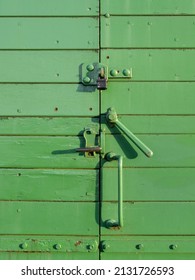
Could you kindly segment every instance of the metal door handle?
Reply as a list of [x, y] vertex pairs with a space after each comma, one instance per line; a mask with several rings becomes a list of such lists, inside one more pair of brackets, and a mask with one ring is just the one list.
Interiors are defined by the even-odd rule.
[[135, 145], [148, 157], [152, 157], [153, 155], [153, 153], [151, 149], [150, 149], [137, 137], [121, 123], [118, 119], [117, 114], [114, 108], [109, 108], [107, 111], [106, 118], [108, 122], [108, 123], [116, 125], [116, 126], [122, 130]]
[[105, 222], [106, 227], [109, 228], [114, 228], [112, 227], [118, 228], [116, 227], [120, 228], [123, 227], [123, 156], [114, 154], [115, 153], [110, 152], [105, 155], [105, 159], [109, 161], [116, 160], [118, 160], [118, 222], [114, 220], [110, 219]]

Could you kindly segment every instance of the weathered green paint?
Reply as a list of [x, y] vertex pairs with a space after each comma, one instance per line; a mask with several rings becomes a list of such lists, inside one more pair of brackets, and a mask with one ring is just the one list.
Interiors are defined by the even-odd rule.
[[98, 250], [98, 246], [97, 237], [91, 238], [93, 237], [88, 237], [74, 236], [76, 237], [68, 236], [12, 236], [3, 236], [3, 234], [0, 238], [0, 251], [23, 252], [49, 252], [47, 251], [53, 252], [57, 252], [55, 251], [67, 253], [88, 252], [93, 253]]
[[[194, 236], [190, 236], [186, 237], [182, 236], [165, 236], [161, 237], [157, 236], [134, 236], [118, 237], [120, 236], [114, 237], [109, 237], [105, 236], [103, 241], [101, 245], [105, 245], [109, 246], [103, 253], [121, 253], [119, 252], [129, 253], [129, 252], [138, 254], [143, 253], [170, 253], [172, 249], [172, 253], [194, 253], [195, 247], [194, 241], [195, 241]], [[176, 245], [175, 252], [172, 248], [171, 245]], [[138, 249], [138, 244], [142, 244], [142, 248]]]
[[99, 257], [99, 252], [89, 252], [85, 253], [81, 252], [76, 253], [72, 253], [66, 252], [68, 253], [60, 252], [52, 252], [50, 251], [48, 252], [2, 252], [0, 254], [0, 260], [76, 260], [97, 260]]
[[143, 252], [138, 253], [134, 253], [128, 252], [130, 253], [115, 253], [101, 254], [101, 260], [194, 260], [195, 258], [195, 254], [193, 253], [174, 253], [173, 255], [173, 252], [167, 253], [141, 253]]
[[93, 116], [98, 114], [98, 102], [99, 98], [96, 90], [94, 87], [90, 87], [86, 88], [85, 86], [76, 84], [70, 84], [66, 85], [62, 84], [53, 85], [33, 84], [22, 84], [18, 85], [8, 84], [2, 84], [1, 87], [0, 98], [2, 101], [0, 105], [0, 115], [3, 116]]
[[4, 67], [0, 69], [0, 82], [19, 83], [47, 83], [74, 82], [78, 83], [81, 78], [80, 68], [83, 63], [87, 63], [92, 61], [96, 62], [98, 59], [98, 54], [96, 50], [90, 51], [83, 50], [57, 51], [56, 50], [50, 51], [29, 51], [0, 51], [0, 64], [4, 65]]
[[[101, 259], [106, 260], [114, 259], [127, 260], [145, 260], [149, 259], [156, 260], [176, 260], [181, 259], [190, 260], [190, 259], [194, 260], [195, 256], [194, 251], [194, 236], [122, 236], [118, 236], [113, 237], [109, 236], [103, 236], [101, 247], [107, 245], [107, 249], [101, 253]], [[177, 246], [175, 250], [171, 249], [173, 244]], [[143, 245], [141, 249], [137, 249], [139, 244]]]
[[[99, 207], [98, 203], [90, 202], [83, 203], [75, 202], [26, 202], [20, 201], [12, 202], [0, 201], [0, 222], [1, 220], [0, 234], [32, 234], [55, 235], [96, 235], [97, 237], [99, 227], [98, 223], [99, 211], [98, 209]], [[69, 218], [71, 213], [71, 219]]]
[[[195, 178], [195, 172], [194, 168], [123, 168], [123, 195], [124, 201], [195, 201], [195, 190], [194, 186]], [[118, 172], [117, 168], [104, 168], [102, 172], [102, 201], [116, 201], [118, 198]], [[110, 186], [112, 186], [112, 193], [110, 190]]]
[[77, 1], [76, 5], [72, 0], [66, 0], [66, 2], [63, 0], [55, 0], [55, 2], [51, 0], [46, 1], [44, 0], [34, 0], [30, 2], [25, 0], [7, 0], [5, 1], [1, 1], [0, 6], [0, 15], [3, 16], [81, 16], [79, 15], [85, 16], [89, 16], [98, 15], [99, 5], [98, 0], [87, 0]]
[[[107, 109], [114, 106], [118, 114], [152, 114], [163, 115], [194, 114], [194, 99], [195, 83], [189, 82], [183, 83], [179, 82], [118, 82], [109, 82], [108, 90], [103, 92], [102, 97], [102, 113], [106, 113]], [[167, 68], [168, 72], [171, 66]], [[144, 75], [144, 70], [146, 66], [144, 66], [143, 73]], [[187, 68], [187, 63], [185, 65]], [[192, 74], [188, 72], [188, 74]]]
[[195, 210], [195, 202], [130, 202], [125, 202], [123, 207], [124, 215], [124, 226], [120, 229], [108, 229], [104, 227], [104, 222], [109, 219], [117, 219], [117, 203], [108, 203], [104, 202], [102, 206], [102, 234], [111, 235], [121, 235], [125, 234], [132, 235], [195, 235], [195, 221], [193, 215], [191, 215]]
[[[102, 62], [108, 65], [109, 69], [117, 69], [132, 68], [132, 81], [195, 81], [195, 49], [174, 50], [164, 49], [160, 50], [156, 49], [144, 49], [136, 50], [138, 49], [126, 50], [123, 49], [119, 50], [102, 50]], [[166, 62], [169, 61], [169, 64]], [[107, 58], [109, 55], [109, 59]]]
[[69, 169], [62, 170], [60, 169], [47, 169], [43, 170], [29, 169], [0, 169], [0, 194], [1, 200], [19, 200], [26, 201], [24, 200], [33, 201], [98, 201], [99, 185], [98, 170]]
[[[155, 134], [178, 134], [178, 133], [182, 134], [195, 133], [195, 125], [194, 127], [195, 120], [195, 116], [190, 116], [186, 115], [182, 116], [180, 115], [176, 116], [172, 115], [167, 116], [167, 115], [160, 116], [154, 115], [118, 115], [119, 120], [127, 127], [133, 131], [134, 133]], [[102, 127], [106, 129], [107, 133], [109, 133], [118, 134], [119, 132], [117, 128], [108, 126], [104, 115], [102, 118], [102, 123], [103, 123]], [[122, 109], [122, 107], [118, 106]]]
[[[0, 117], [0, 151], [1, 157], [0, 168], [0, 259], [99, 259], [98, 245], [102, 252], [100, 259], [183, 259], [191, 259], [195, 258], [194, 241], [195, 225], [192, 214], [195, 209], [193, 184], [194, 180], [195, 156], [194, 148], [195, 138], [194, 117], [195, 67], [193, 30], [195, 9], [193, 0], [154, 1], [146, 0], [110, 1], [84, 0], [77, 3], [62, 0], [50, 1], [36, 0], [28, 2], [21, 0], [9, 0], [0, 2], [0, 34], [3, 39], [0, 43]], [[123, 172], [124, 198], [124, 224], [122, 228], [108, 229], [104, 226], [107, 219], [118, 219], [117, 208], [117, 162], [100, 161], [100, 157], [85, 157], [83, 152], [78, 153], [75, 149], [85, 147], [83, 132], [86, 127], [93, 127], [98, 133], [93, 146], [100, 146], [99, 127], [106, 129], [105, 153], [112, 152], [124, 157]], [[155, 153], [151, 159], [146, 158], [133, 143], [116, 128], [109, 127], [105, 121], [105, 113], [109, 107], [115, 107], [119, 120]], [[92, 74], [90, 65], [95, 65], [100, 62], [109, 68], [108, 90], [102, 91], [100, 100], [96, 86], [82, 85], [83, 78]], [[105, 250], [101, 246], [104, 242], [111, 243]], [[139, 251], [135, 246], [138, 244], [145, 244]], [[171, 250], [170, 245], [177, 244], [176, 250]], [[99, 19], [99, 2], [102, 15]]]
[[87, 117], [83, 118], [75, 117], [70, 117], [63, 118], [65, 117], [19, 117], [21, 118], [15, 117], [0, 117], [0, 135], [38, 135], [36, 136], [45, 135], [63, 135], [61, 136], [70, 135], [82, 135], [84, 128], [89, 127], [93, 129], [98, 132], [99, 130], [99, 118], [91, 118]]
[[[0, 18], [0, 37], [5, 39], [0, 41], [0, 49], [83, 49], [98, 49], [98, 18], [88, 18], [84, 17], [68, 18], [33, 18]], [[77, 36], [78, 33], [83, 35], [81, 36]]]
[[194, 16], [177, 16], [176, 18], [171, 16], [165, 16], [161, 17], [157, 16], [147, 16], [143, 17], [129, 16], [122, 17], [120, 16], [107, 18], [103, 16], [101, 21], [102, 33], [101, 31], [102, 43], [102, 47], [105, 48], [193, 48], [195, 43], [195, 36], [193, 36], [195, 28]]
[[101, 0], [101, 13], [104, 14], [108, 13], [114, 15], [140, 15], [155, 14], [164, 15], [168, 14], [172, 15], [185, 14], [183, 15], [190, 14], [195, 14], [195, 10], [194, 1], [192, 0], [185, 0], [187, 1], [179, 0], [163, 0], [165, 1], [157, 0], [153, 1], [149, 0], [125, 0], [121, 3], [120, 1], [116, 0]]
[[5, 136], [0, 138], [0, 151], [2, 158], [0, 163], [0, 167], [31, 168], [29, 167], [38, 168], [97, 168], [99, 164], [99, 156], [95, 157], [88, 158], [84, 157], [83, 153], [76, 152], [76, 149], [80, 147], [84, 147], [84, 140], [82, 136], [79, 137], [75, 136], [59, 137], [55, 136], [51, 137], [25, 136], [27, 137], [17, 136], [13, 137]]

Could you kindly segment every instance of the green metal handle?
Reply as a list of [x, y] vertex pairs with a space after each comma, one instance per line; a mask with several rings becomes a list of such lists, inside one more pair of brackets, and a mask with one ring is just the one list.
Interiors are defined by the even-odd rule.
[[135, 145], [148, 157], [152, 157], [153, 155], [153, 151], [150, 149], [137, 137], [121, 123], [118, 119], [117, 113], [116, 112], [114, 108], [109, 108], [107, 112], [106, 118], [109, 123], [115, 125], [122, 130]]
[[112, 220], [111, 219], [106, 221], [106, 227], [109, 228], [116, 227], [120, 228], [123, 227], [123, 156], [114, 154], [115, 153], [109, 153], [105, 155], [105, 159], [109, 161], [116, 160], [118, 161], [118, 221]]

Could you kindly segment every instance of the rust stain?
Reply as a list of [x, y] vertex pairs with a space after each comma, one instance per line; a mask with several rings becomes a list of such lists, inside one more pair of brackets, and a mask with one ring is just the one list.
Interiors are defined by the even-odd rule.
[[79, 241], [78, 241], [73, 245], [78, 246], [83, 242]]

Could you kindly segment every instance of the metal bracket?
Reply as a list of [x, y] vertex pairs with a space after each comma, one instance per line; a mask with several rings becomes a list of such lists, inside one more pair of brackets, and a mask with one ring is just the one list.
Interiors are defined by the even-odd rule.
[[97, 153], [102, 155], [102, 157], [104, 153], [105, 139], [105, 133], [104, 131], [100, 131], [100, 142], [102, 143], [99, 143], [99, 139], [98, 136], [99, 136], [96, 130], [88, 127], [84, 129], [83, 135], [85, 142], [85, 147], [77, 148], [76, 151], [79, 152], [84, 153], [85, 157], [92, 158], [90, 157], [95, 157]]
[[131, 67], [118, 69], [119, 68], [115, 69], [114, 68], [108, 69], [108, 66], [105, 65], [101, 63], [91, 63], [87, 64], [82, 64], [82, 69], [81, 82], [86, 86], [97, 86], [97, 89], [103, 90], [107, 89], [107, 85], [108, 79], [115, 80], [122, 79], [131, 79], [132, 77], [132, 69]]
[[103, 90], [107, 88], [106, 83], [107, 83], [108, 73], [108, 68], [106, 65], [99, 63], [93, 63], [89, 64], [83, 64], [82, 67], [82, 83], [87, 86], [97, 86], [98, 89], [102, 89]]

